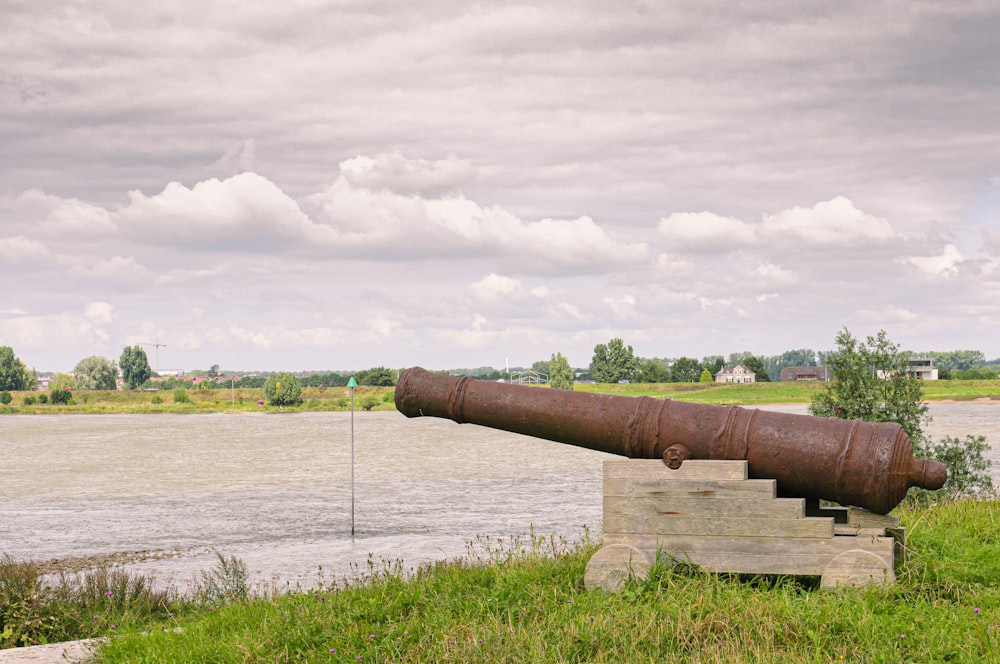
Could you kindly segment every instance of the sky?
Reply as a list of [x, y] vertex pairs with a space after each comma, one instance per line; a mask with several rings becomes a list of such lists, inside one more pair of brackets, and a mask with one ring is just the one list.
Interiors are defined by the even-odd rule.
[[769, 0], [628, 2], [331, 1], [137, 3], [130, 0], [0, 0], [0, 342], [37, 371], [69, 371], [85, 356], [118, 358], [126, 345], [143, 344], [154, 370], [358, 370], [377, 366], [446, 368], [526, 366], [560, 352], [575, 367], [589, 366], [595, 346], [620, 337], [640, 357], [696, 357], [744, 352], [767, 356], [802, 348], [829, 350], [844, 326], [860, 339], [883, 330], [905, 350], [980, 350], [989, 360], [1000, 356], [1000, 7], [996, 2], [866, 1], [776, 3]]

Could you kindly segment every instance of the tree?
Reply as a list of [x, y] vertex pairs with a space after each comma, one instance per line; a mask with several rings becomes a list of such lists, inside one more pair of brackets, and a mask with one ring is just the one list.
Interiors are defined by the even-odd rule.
[[538, 360], [532, 363], [531, 370], [537, 373], [546, 375], [550, 375], [551, 371], [551, 361]]
[[593, 358], [591, 364], [591, 371], [594, 380], [600, 383], [617, 383], [623, 380], [630, 380], [636, 372], [638, 365], [631, 346], [625, 346], [621, 338], [613, 338], [607, 345], [601, 344], [595, 346]]
[[948, 495], [982, 495], [994, 492], [993, 483], [988, 471], [991, 462], [983, 456], [987, 447], [983, 437], [968, 436], [965, 442], [949, 437], [934, 444], [924, 438], [923, 427], [930, 419], [927, 415], [927, 405], [922, 402], [922, 382], [906, 369], [910, 354], [901, 352], [896, 344], [889, 340], [884, 330], [860, 343], [845, 327], [836, 337], [837, 349], [823, 355], [834, 380], [824, 384], [824, 389], [813, 397], [809, 410], [812, 415], [878, 422], [895, 422], [901, 425], [912, 442], [915, 455], [922, 458], [935, 458], [945, 464], [949, 473], [948, 481], [942, 490]]
[[744, 366], [755, 373], [755, 380], [759, 382], [771, 382], [771, 379], [760, 358], [749, 354], [744, 358], [743, 365]]
[[923, 426], [927, 421], [927, 406], [921, 402], [922, 392], [920, 381], [906, 370], [908, 358], [887, 336], [883, 329], [875, 336], [869, 336], [863, 343], [854, 338], [846, 327], [836, 337], [836, 350], [825, 354], [825, 361], [834, 380], [824, 384], [824, 389], [814, 395], [808, 411], [813, 415], [878, 422], [897, 422], [902, 426], [916, 447], [923, 442]]
[[51, 391], [54, 392], [59, 390], [70, 391], [74, 390], [76, 386], [72, 376], [64, 373], [57, 373], [51, 381], [49, 386]]
[[265, 397], [270, 404], [281, 406], [300, 403], [302, 389], [301, 385], [294, 375], [286, 372], [282, 372], [268, 377], [263, 388]]
[[549, 371], [549, 386], [554, 389], [572, 390], [574, 382], [574, 372], [567, 359], [558, 352], [552, 355], [551, 361], [547, 363]]
[[701, 364], [695, 359], [686, 357], [682, 357], [675, 360], [672, 365], [670, 371], [670, 378], [671, 382], [698, 382], [703, 368]]
[[699, 381], [701, 383], [712, 383], [714, 379], [710, 371], [706, 368], [704, 368], [700, 376]]
[[714, 380], [715, 374], [719, 372], [726, 363], [722, 355], [711, 355], [703, 358], [701, 364], [703, 368], [707, 369]]
[[28, 376], [28, 370], [22, 361], [17, 358], [10, 346], [2, 346], [0, 349], [0, 390], [20, 390], [31, 389], [34, 387], [27, 384]]
[[148, 380], [152, 373], [146, 353], [138, 344], [131, 347], [127, 346], [124, 348], [119, 361], [119, 366], [127, 389], [136, 389]]
[[359, 385], [374, 386], [391, 386], [395, 385], [395, 379], [394, 372], [389, 369], [381, 366], [358, 372], [356, 379]]
[[113, 360], [99, 356], [90, 356], [78, 362], [74, 370], [74, 381], [77, 389], [86, 390], [113, 390], [117, 387], [116, 382], [118, 375], [118, 370]]
[[658, 383], [669, 382], [669, 370], [665, 360], [656, 358], [644, 358], [639, 361], [636, 377], [639, 382], [646, 383]]

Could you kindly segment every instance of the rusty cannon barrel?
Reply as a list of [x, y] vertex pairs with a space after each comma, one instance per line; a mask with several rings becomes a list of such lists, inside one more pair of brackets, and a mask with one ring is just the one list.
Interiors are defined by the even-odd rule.
[[933, 490], [942, 487], [948, 472], [939, 461], [914, 459], [911, 442], [902, 427], [894, 423], [876, 423], [773, 412], [732, 406], [703, 405], [649, 398], [584, 393], [437, 375], [415, 366], [401, 373], [395, 391], [395, 405], [407, 417], [431, 416], [480, 425], [633, 458], [661, 459], [675, 469], [687, 458], [747, 460], [750, 478], [775, 479], [782, 495], [829, 500], [885, 514], [898, 505], [911, 485]]

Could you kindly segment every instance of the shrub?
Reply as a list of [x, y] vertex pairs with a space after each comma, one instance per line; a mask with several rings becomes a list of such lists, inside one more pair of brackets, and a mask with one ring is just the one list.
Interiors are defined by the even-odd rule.
[[38, 395], [37, 399], [40, 404], [48, 404], [49, 400], [49, 395], [44, 393]]
[[245, 600], [249, 593], [248, 570], [244, 561], [234, 555], [228, 558], [216, 551], [217, 565], [209, 572], [201, 572], [200, 579], [196, 593], [202, 602], [209, 605], [220, 605], [236, 600]]
[[28, 406], [29, 405], [34, 405], [36, 402], [36, 397], [33, 395], [29, 395], [25, 396], [23, 401], [24, 405]]
[[52, 404], [68, 404], [72, 402], [73, 394], [71, 391], [63, 389], [59, 389], [51, 391], [50, 399]]
[[0, 392], [0, 404], [7, 405], [12, 402], [12, 397], [9, 391], [5, 390]]
[[186, 390], [181, 388], [176, 388], [173, 393], [173, 399], [174, 403], [188, 403], [190, 399], [188, 394]]
[[154, 395], [151, 400], [152, 405], [153, 404], [162, 404], [163, 402], [163, 398], [159, 395]]
[[[948, 471], [948, 478], [943, 488], [938, 493], [951, 498], [982, 498], [996, 496], [996, 490], [990, 472], [992, 462], [983, 455], [990, 449], [984, 435], [967, 435], [963, 441], [957, 437], [948, 436], [936, 442], [919, 445], [916, 453], [918, 457], [935, 459], [943, 463]], [[932, 493], [914, 490], [917, 499], [926, 498]]]

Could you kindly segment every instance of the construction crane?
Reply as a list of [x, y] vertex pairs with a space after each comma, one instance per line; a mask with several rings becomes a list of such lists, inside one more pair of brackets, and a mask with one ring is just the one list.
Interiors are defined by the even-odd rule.
[[155, 346], [156, 362], [156, 371], [158, 375], [160, 368], [159, 363], [159, 347], [166, 347], [166, 344], [162, 344], [158, 342], [138, 342], [138, 345], [143, 346]]

